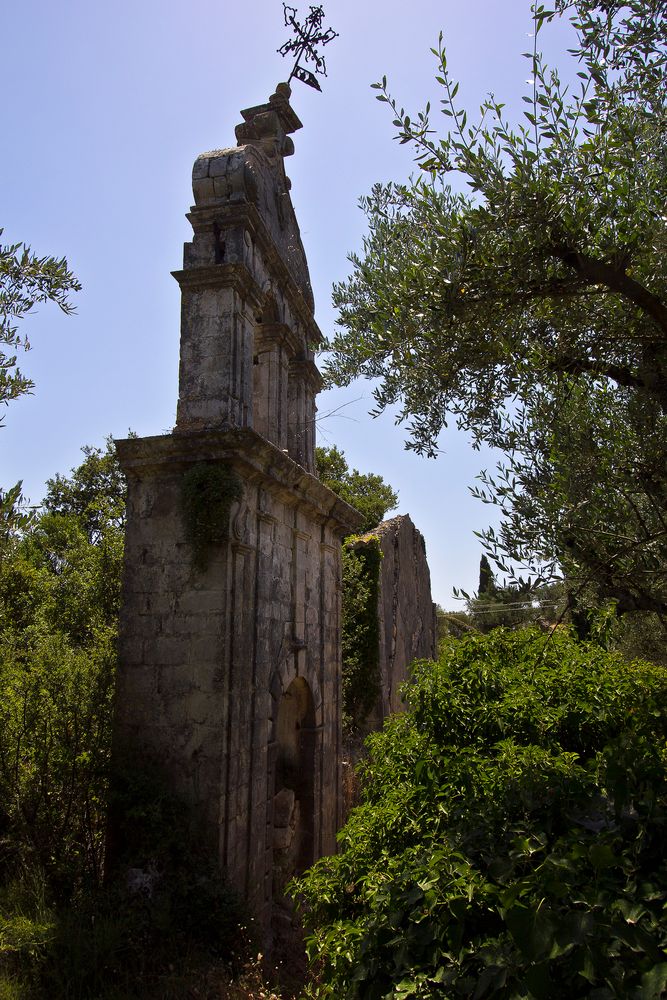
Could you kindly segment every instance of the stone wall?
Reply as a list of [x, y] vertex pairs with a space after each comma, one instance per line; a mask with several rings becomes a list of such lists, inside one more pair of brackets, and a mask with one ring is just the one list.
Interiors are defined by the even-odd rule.
[[379, 700], [367, 720], [368, 731], [380, 728], [384, 719], [390, 714], [401, 710], [403, 706], [400, 695], [400, 687], [409, 676], [408, 667], [414, 659], [435, 658], [437, 647], [435, 609], [431, 594], [430, 576], [424, 539], [408, 515], [401, 515], [384, 522], [372, 533], [380, 538], [382, 557], [380, 572], [380, 591], [378, 603], [379, 633]]

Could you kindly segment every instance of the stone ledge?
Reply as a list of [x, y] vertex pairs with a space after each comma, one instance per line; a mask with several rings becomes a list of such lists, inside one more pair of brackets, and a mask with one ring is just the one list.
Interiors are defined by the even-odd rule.
[[115, 444], [123, 472], [129, 475], [150, 471], [183, 470], [193, 463], [204, 461], [229, 461], [244, 480], [260, 484], [271, 493], [290, 506], [303, 506], [320, 522], [333, 522], [334, 529], [342, 535], [352, 532], [361, 525], [362, 515], [345, 502], [287, 455], [251, 428], [234, 428], [196, 431], [178, 431], [172, 434], [148, 437], [116, 440]]

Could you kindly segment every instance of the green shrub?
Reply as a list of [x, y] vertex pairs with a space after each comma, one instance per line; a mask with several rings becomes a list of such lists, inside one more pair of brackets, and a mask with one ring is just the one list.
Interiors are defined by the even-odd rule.
[[67, 901], [86, 884], [98, 884], [102, 877], [104, 828], [111, 735], [111, 712], [115, 655], [112, 644], [101, 642], [96, 650], [74, 650], [66, 637], [60, 634], [24, 636], [23, 642], [0, 635], [0, 878], [11, 880], [16, 873], [33, 866], [46, 875], [53, 898]]
[[68, 902], [53, 893], [53, 872], [41, 873], [32, 854], [11, 882], [0, 888], [0, 989], [21, 1000], [136, 1000], [182, 998], [215, 968], [238, 970], [254, 945], [246, 910], [189, 830], [186, 807], [164, 790], [155, 774], [124, 770], [113, 780], [114, 804], [122, 809], [124, 822], [115, 829], [122, 848], [116, 852], [116, 863], [103, 887], [84, 883]]
[[83, 894], [74, 906], [47, 909], [38, 898], [30, 900], [21, 886], [22, 903], [12, 900], [0, 901], [0, 997], [24, 1000], [163, 1000], [199, 995], [191, 990], [209, 970], [224, 967], [232, 973], [240, 969], [247, 955], [248, 937], [240, 925], [242, 911], [236, 898], [219, 877], [191, 874], [188, 880], [183, 872], [163, 877], [150, 894], [129, 892], [121, 882], [95, 893]]
[[665, 906], [667, 887], [664, 842], [667, 820], [666, 796], [667, 674], [663, 668], [639, 662], [628, 665], [619, 656], [578, 642], [561, 628], [549, 637], [531, 629], [449, 640], [438, 664], [419, 663], [407, 693], [410, 709], [369, 739], [370, 757], [362, 768], [364, 799], [340, 835], [340, 854], [320, 861], [297, 884], [310, 926], [309, 955], [321, 963], [321, 978], [312, 995], [341, 998], [465, 997], [470, 998], [659, 997], [667, 982]]

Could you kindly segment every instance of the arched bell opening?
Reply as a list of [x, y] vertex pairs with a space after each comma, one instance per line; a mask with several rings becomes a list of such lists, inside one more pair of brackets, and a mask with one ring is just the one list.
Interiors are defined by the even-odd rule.
[[279, 699], [274, 732], [276, 744], [274, 795], [273, 807], [274, 895], [281, 895], [284, 887], [291, 877], [306, 869], [314, 860], [314, 792], [316, 736], [314, 703], [310, 687], [304, 677], [296, 677]]

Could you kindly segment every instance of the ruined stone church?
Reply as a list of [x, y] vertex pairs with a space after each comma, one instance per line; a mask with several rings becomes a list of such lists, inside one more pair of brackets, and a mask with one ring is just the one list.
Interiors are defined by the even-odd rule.
[[341, 678], [340, 621], [341, 539], [359, 526], [360, 516], [315, 478], [315, 398], [321, 383], [313, 352], [322, 339], [316, 323], [308, 268], [290, 196], [283, 160], [295, 150], [290, 135], [302, 126], [289, 103], [290, 87], [281, 83], [267, 103], [243, 111], [236, 146], [199, 155], [193, 169], [192, 241], [185, 244], [183, 269], [175, 273], [182, 295], [179, 394], [176, 426], [171, 434], [116, 442], [128, 483], [128, 510], [114, 745], [133, 761], [158, 765], [173, 792], [188, 804], [197, 837], [265, 924], [269, 918], [279, 872], [296, 871], [334, 849], [341, 820]]

